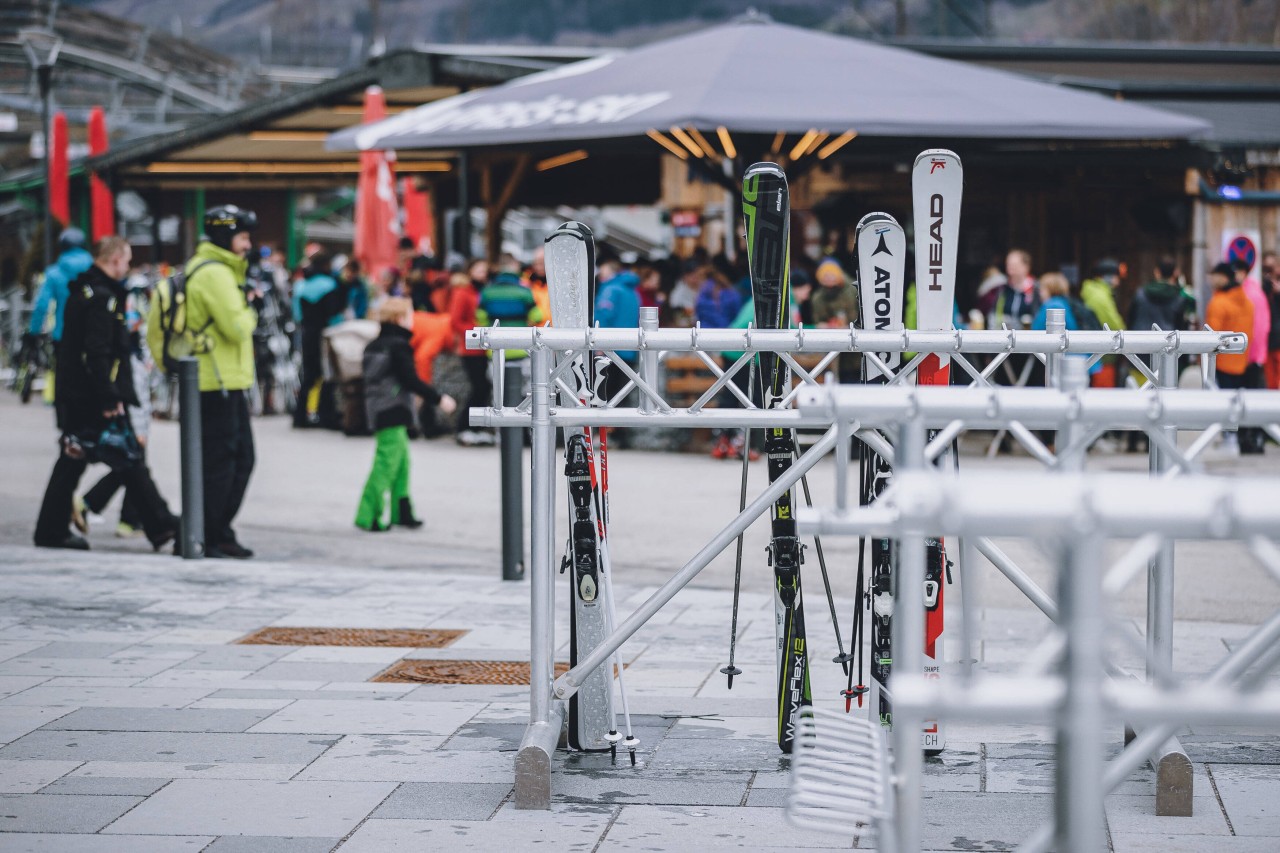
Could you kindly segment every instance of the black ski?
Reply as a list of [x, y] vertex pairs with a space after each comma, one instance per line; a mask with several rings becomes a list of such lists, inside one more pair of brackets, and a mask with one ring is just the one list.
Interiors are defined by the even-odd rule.
[[[800, 574], [802, 551], [793, 514], [792, 489], [774, 503], [768, 553], [774, 576], [778, 679], [778, 743], [783, 752], [790, 753], [794, 742], [797, 715], [801, 707], [811, 703]], [[743, 181], [743, 207], [756, 325], [759, 329], [781, 329], [790, 327], [789, 260], [789, 197], [786, 177], [780, 167], [772, 163], [758, 163], [748, 168]], [[770, 483], [785, 475], [793, 461], [795, 443], [791, 429], [766, 427], [765, 448]], [[790, 372], [776, 353], [758, 354], [765, 409], [776, 406], [789, 390]]]

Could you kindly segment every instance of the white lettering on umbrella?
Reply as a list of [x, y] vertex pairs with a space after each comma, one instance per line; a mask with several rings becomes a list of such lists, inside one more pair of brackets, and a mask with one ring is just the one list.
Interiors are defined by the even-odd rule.
[[461, 105], [448, 111], [435, 111], [409, 126], [397, 130], [423, 133], [469, 130], [502, 130], [547, 125], [559, 126], [614, 123], [623, 120], [668, 100], [672, 96], [668, 91], [630, 95], [602, 95], [580, 100], [554, 95], [528, 102], [511, 101], [488, 104]]

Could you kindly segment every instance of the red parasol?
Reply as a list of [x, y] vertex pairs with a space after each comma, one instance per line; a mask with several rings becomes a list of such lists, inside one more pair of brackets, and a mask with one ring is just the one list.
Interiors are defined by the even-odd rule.
[[413, 178], [403, 178], [401, 182], [402, 190], [402, 201], [405, 214], [404, 233], [414, 241], [415, 251], [425, 255], [434, 255], [433, 239], [434, 227], [429, 189], [419, 190]]
[[45, 155], [49, 157], [50, 213], [64, 228], [70, 223], [68, 158], [67, 146], [68, 142], [67, 120], [65, 114], [60, 111], [53, 116], [49, 143]]

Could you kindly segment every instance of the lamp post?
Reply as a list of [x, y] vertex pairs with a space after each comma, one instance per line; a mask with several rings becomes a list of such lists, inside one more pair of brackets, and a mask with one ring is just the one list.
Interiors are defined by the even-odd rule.
[[51, 207], [52, 194], [51, 181], [52, 174], [50, 100], [52, 71], [61, 47], [61, 38], [50, 30], [35, 28], [23, 28], [18, 34], [21, 44], [36, 75], [41, 101], [42, 128], [44, 143], [44, 218], [43, 222], [44, 252], [44, 265], [46, 269], [52, 262], [53, 227]]

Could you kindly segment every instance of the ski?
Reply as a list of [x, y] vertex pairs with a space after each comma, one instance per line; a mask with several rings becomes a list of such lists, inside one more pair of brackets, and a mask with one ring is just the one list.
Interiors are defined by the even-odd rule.
[[[774, 575], [778, 703], [777, 737], [780, 750], [790, 754], [795, 740], [797, 714], [801, 707], [812, 703], [809, 678], [800, 576], [802, 551], [793, 514], [792, 490], [788, 490], [773, 505], [769, 559]], [[781, 329], [790, 327], [789, 260], [789, 194], [784, 172], [774, 163], [756, 163], [746, 171], [743, 182], [743, 208], [756, 328]], [[790, 429], [766, 427], [765, 449], [769, 480], [772, 484], [792, 466], [795, 444]], [[790, 372], [777, 354], [759, 353], [764, 408], [776, 407], [790, 386]]]
[[[919, 154], [913, 167], [912, 182], [916, 264], [917, 328], [921, 330], [953, 329], [958, 233], [963, 185], [963, 172], [959, 157], [953, 152], [943, 149], [930, 149]], [[941, 679], [942, 654], [941, 643], [944, 628], [944, 590], [948, 567], [944, 540], [931, 538], [926, 541], [926, 564], [924, 598], [926, 617], [924, 674], [926, 678]], [[949, 356], [931, 353], [922, 360], [917, 372], [917, 385], [949, 385]], [[945, 746], [945, 733], [940, 721], [926, 721], [921, 744], [930, 753], [940, 752]]]
[[[862, 321], [865, 328], [880, 331], [902, 330], [905, 283], [906, 238], [902, 228], [892, 216], [879, 212], [867, 214], [858, 224], [855, 239]], [[894, 600], [893, 541], [887, 537], [874, 537], [871, 542], [870, 601], [872, 704], [882, 726], [892, 727], [892, 709], [887, 687], [892, 666], [892, 620]], [[860, 462], [860, 505], [873, 503], [888, 485], [892, 471], [888, 462], [864, 444]], [[883, 367], [864, 355], [863, 374], [865, 383], [885, 384], [901, 365], [901, 352], [875, 353]], [[857, 697], [860, 707], [866, 687], [861, 684], [854, 686], [851, 677], [845, 694], [847, 706], [851, 697]]]
[[[593, 506], [595, 480], [589, 433], [565, 431], [565, 472], [569, 490], [570, 536], [560, 572], [569, 573], [572, 605], [570, 612], [570, 658], [571, 666], [608, 636], [608, 619], [601, 593], [601, 537], [597, 506]], [[594, 245], [590, 229], [581, 223], [569, 222], [556, 229], [546, 240], [544, 252], [553, 325], [566, 328], [589, 328], [595, 270]], [[569, 703], [568, 740], [572, 748], [584, 751], [606, 751], [614, 748], [608, 737], [614, 731], [610, 666], [602, 666], [590, 674]], [[591, 354], [583, 352], [565, 353], [571, 378], [566, 384], [573, 388], [575, 400], [563, 404], [585, 403], [593, 389]], [[560, 390], [562, 399], [571, 395], [562, 385]]]

